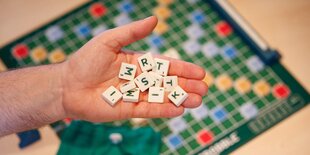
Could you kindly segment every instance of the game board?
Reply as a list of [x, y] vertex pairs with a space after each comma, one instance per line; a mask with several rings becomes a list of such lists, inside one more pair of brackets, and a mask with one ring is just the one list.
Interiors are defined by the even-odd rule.
[[[93, 1], [88, 3], [41, 28], [17, 40], [2, 48], [0, 52], [0, 70], [59, 62], [63, 61], [90, 39], [94, 36], [107, 29], [122, 25], [154, 14], [159, 18], [159, 22], [153, 33], [147, 38], [130, 45], [125, 48], [137, 51], [147, 51], [185, 60], [202, 66], [206, 69], [207, 75], [204, 80], [209, 86], [209, 94], [203, 98], [203, 105], [196, 109], [186, 110], [185, 114], [179, 117], [170, 119], [149, 119], [147, 125], [162, 133], [163, 144], [160, 152], [165, 155], [170, 154], [192, 154], [201, 153], [206, 154], [219, 153], [224, 154], [232, 151], [271, 127], [308, 104], [310, 100], [309, 94], [305, 90], [278, 61], [280, 55], [271, 49], [253, 32], [246, 26], [225, 1], [221, 0], [200, 1], [196, 0], [164, 0], [150, 1], [128, 0], [123, 1], [114, 0], [112, 1]], [[66, 126], [62, 121], [51, 125], [59, 134]], [[113, 124], [133, 126], [130, 121], [121, 121]]]

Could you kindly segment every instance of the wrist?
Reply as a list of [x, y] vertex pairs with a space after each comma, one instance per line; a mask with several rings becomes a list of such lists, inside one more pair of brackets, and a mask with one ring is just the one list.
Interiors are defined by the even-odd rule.
[[52, 85], [53, 89], [52, 91], [55, 95], [55, 102], [51, 104], [55, 105], [54, 106], [56, 116], [54, 117], [58, 119], [56, 120], [61, 120], [67, 117], [66, 111], [65, 111], [63, 103], [64, 99], [64, 88], [65, 68], [65, 64], [63, 63], [59, 63], [61, 64], [57, 64], [51, 65], [52, 69], [51, 68], [52, 74], [53, 79], [51, 80], [55, 82]]

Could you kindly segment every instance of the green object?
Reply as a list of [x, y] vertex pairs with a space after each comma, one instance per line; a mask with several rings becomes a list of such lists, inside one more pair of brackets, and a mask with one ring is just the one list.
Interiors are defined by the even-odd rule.
[[161, 142], [161, 138], [160, 133], [155, 132], [152, 128], [148, 127], [144, 127], [140, 128], [132, 129], [123, 126], [117, 127], [113, 126], [109, 126], [101, 124], [93, 124], [88, 122], [80, 121], [73, 121], [71, 124], [64, 132], [61, 139], [61, 144], [57, 154], [60, 155], [74, 155], [78, 154], [87, 155], [125, 155], [123, 154], [132, 155], [141, 155], [146, 153], [149, 155], [155, 155], [159, 154]]

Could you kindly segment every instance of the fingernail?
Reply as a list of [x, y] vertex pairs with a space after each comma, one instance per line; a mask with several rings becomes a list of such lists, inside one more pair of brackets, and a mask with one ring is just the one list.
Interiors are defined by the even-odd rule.
[[154, 16], [150, 16], [144, 19], [142, 20], [148, 20]]

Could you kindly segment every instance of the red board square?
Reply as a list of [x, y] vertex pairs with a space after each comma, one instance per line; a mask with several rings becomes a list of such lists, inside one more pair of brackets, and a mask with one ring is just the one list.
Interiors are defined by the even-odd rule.
[[20, 45], [16, 45], [12, 50], [12, 55], [17, 59], [22, 59], [27, 57], [29, 53], [28, 47], [24, 44], [18, 44]]
[[230, 25], [226, 22], [225, 21], [221, 21], [215, 25], [215, 29], [217, 33], [220, 37], [225, 37], [231, 34], [233, 30], [232, 29]]
[[212, 143], [213, 140], [213, 136], [214, 137], [212, 132], [204, 129], [200, 131], [197, 133], [197, 142], [201, 145], [207, 145]]
[[290, 90], [286, 85], [282, 84], [276, 84], [278, 85], [274, 86], [273, 91], [274, 96], [280, 99], [282, 99], [287, 98], [290, 94]]
[[91, 5], [89, 9], [90, 14], [94, 17], [97, 18], [101, 17], [102, 16], [106, 13], [107, 9], [106, 8], [103, 4], [99, 3], [94, 3], [96, 4]]

